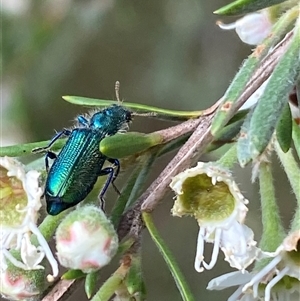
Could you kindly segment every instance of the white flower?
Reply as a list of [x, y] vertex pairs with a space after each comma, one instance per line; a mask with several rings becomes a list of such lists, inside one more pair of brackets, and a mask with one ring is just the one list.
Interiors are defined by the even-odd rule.
[[23, 235], [21, 246], [21, 256], [22, 260], [27, 267], [31, 267], [33, 269], [43, 269], [43, 266], [39, 265], [39, 264], [43, 259], [45, 255], [45, 253], [42, 247], [38, 246], [39, 247], [36, 247], [31, 243], [29, 234], [27, 233]]
[[117, 251], [118, 245], [118, 237], [112, 225], [102, 210], [93, 206], [78, 207], [78, 209], [68, 214], [58, 227], [56, 234], [56, 242], [57, 254], [60, 264], [66, 267], [74, 269], [79, 269], [87, 273], [97, 270], [108, 264]]
[[272, 23], [269, 16], [268, 12], [265, 10], [262, 11], [248, 14], [243, 17], [235, 22], [230, 24], [224, 24], [218, 20], [217, 24], [221, 29], [228, 30], [235, 29], [239, 37], [244, 43], [252, 45], [257, 45], [261, 43], [270, 33], [272, 28]]
[[296, 231], [287, 237], [274, 253], [264, 253], [274, 257], [271, 261], [259, 270], [255, 269], [256, 270], [250, 273], [247, 272], [243, 274], [239, 272], [225, 274], [210, 281], [207, 288], [211, 290], [220, 290], [229, 287], [239, 285], [239, 287], [231, 296], [228, 301], [244, 300], [245, 301], [257, 300], [272, 301], [278, 301], [299, 300], [300, 294], [300, 262], [299, 249], [300, 231]]
[[[58, 265], [49, 247], [47, 242], [39, 230], [36, 224], [38, 217], [38, 212], [42, 205], [41, 198], [43, 191], [39, 184], [39, 172], [32, 170], [26, 173], [23, 165], [14, 159], [7, 157], [0, 157], [0, 192], [0, 227], [0, 268], [4, 271], [7, 267], [7, 260], [17, 267], [25, 270], [38, 269], [44, 268], [38, 264], [43, 260], [45, 255], [52, 266], [53, 276], [58, 276]], [[21, 255], [22, 261], [17, 260], [8, 250], [19, 250]], [[40, 245], [36, 248], [30, 241], [31, 234], [35, 234]]]
[[[244, 221], [248, 208], [244, 205], [248, 202], [241, 193], [238, 187], [234, 181], [230, 172], [214, 163], [207, 163], [199, 162], [195, 168], [188, 169], [174, 177], [170, 185], [177, 195], [172, 211], [174, 216], [191, 215], [195, 217], [200, 227], [197, 244], [197, 251], [195, 261], [195, 268], [199, 273], [206, 269], [212, 269], [216, 262], [220, 248], [225, 253], [225, 260], [229, 262], [230, 266], [243, 270], [247, 267], [259, 256], [260, 250], [256, 247], [256, 243], [253, 239], [253, 233], [251, 229], [244, 225]], [[210, 263], [205, 263], [203, 254], [205, 242], [214, 243], [214, 246]]]

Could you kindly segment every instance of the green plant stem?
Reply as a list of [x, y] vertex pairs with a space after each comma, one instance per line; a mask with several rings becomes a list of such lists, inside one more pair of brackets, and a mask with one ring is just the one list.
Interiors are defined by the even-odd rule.
[[[282, 242], [285, 236], [284, 228], [283, 228], [278, 207], [276, 202], [274, 185], [273, 184], [273, 178], [271, 170], [271, 166], [267, 162], [262, 162], [260, 166], [259, 173], [260, 195], [261, 203], [262, 219], [262, 223], [263, 227], [261, 240], [260, 241], [259, 246], [263, 251], [274, 252], [277, 248]], [[269, 263], [271, 259], [267, 258], [256, 262], [254, 269], [255, 271], [259, 271]]]
[[115, 273], [108, 278], [99, 290], [94, 296], [91, 300], [92, 301], [108, 301], [114, 295], [115, 291], [119, 288], [128, 272], [128, 268], [124, 267], [125, 266], [120, 266], [115, 272]]
[[276, 203], [275, 190], [273, 183], [273, 178], [271, 170], [271, 167], [268, 163], [262, 162], [260, 166], [259, 173], [260, 194], [261, 202], [262, 218], [263, 230], [262, 237], [260, 243], [260, 247], [265, 251], [274, 252], [279, 245], [282, 241], [284, 237], [284, 228], [283, 228], [278, 207]]
[[194, 301], [195, 299], [192, 294], [189, 287], [174, 258], [167, 246], [163, 240], [160, 236], [154, 224], [150, 213], [143, 212], [143, 219], [152, 239], [155, 243], [162, 255], [167, 264], [174, 279], [177, 287], [181, 295], [183, 301]]
[[[46, 240], [47, 241], [49, 241], [53, 236], [58, 226], [62, 220], [70, 211], [71, 210], [67, 210], [55, 216], [47, 215], [40, 225], [39, 224], [39, 229], [42, 234]], [[38, 245], [37, 237], [34, 235], [32, 235], [31, 241], [34, 245]]]
[[298, 205], [299, 208], [300, 206], [300, 170], [298, 162], [295, 159], [292, 153], [291, 149], [286, 153], [283, 152], [280, 147], [277, 141], [275, 143], [275, 149], [278, 156], [281, 162], [285, 172], [289, 180], [291, 186], [296, 198]]

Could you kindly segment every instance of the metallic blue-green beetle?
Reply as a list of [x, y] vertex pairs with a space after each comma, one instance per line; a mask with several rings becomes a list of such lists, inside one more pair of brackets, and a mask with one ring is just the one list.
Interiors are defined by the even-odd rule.
[[[43, 148], [47, 151], [45, 158], [46, 168], [49, 171], [45, 186], [45, 195], [47, 206], [47, 212], [51, 215], [56, 215], [65, 210], [79, 203], [89, 194], [97, 180], [98, 176], [107, 175], [109, 176], [99, 196], [103, 203], [102, 198], [110, 183], [114, 182], [120, 170], [120, 164], [118, 160], [114, 158], [108, 158], [99, 151], [99, 143], [104, 137], [115, 135], [117, 132], [128, 129], [128, 124], [132, 118], [131, 112], [121, 105], [113, 105], [105, 109], [96, 113], [89, 118], [82, 116], [78, 116], [78, 126], [72, 130], [65, 129], [54, 136], [47, 147]], [[49, 150], [52, 144], [63, 135], [68, 136], [68, 140], [58, 155]], [[115, 168], [111, 167], [102, 168], [106, 160], [113, 164]], [[49, 158], [54, 160], [54, 162], [49, 170]]]

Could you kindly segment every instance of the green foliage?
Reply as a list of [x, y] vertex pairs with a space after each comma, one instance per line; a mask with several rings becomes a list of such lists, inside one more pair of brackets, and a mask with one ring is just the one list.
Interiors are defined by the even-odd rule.
[[[156, 221], [152, 214], [169, 189], [170, 181], [181, 172], [191, 173], [190, 168], [203, 155], [215, 150], [222, 151], [222, 147], [230, 144], [230, 149], [215, 163], [231, 171], [236, 162], [241, 167], [252, 164], [252, 182], [258, 177], [259, 181], [263, 228], [259, 247], [264, 251], [275, 251], [287, 235], [280, 218], [280, 209], [276, 202], [276, 193], [274, 183], [274, 176], [271, 171], [271, 153], [276, 152], [281, 162], [297, 201], [295, 215], [291, 220], [290, 232], [299, 230], [300, 195], [299, 186], [299, 174], [300, 139], [299, 120], [292, 113], [289, 106], [289, 96], [295, 86], [299, 95], [300, 62], [299, 57], [300, 32], [299, 6], [297, 1], [267, 0], [237, 0], [215, 11], [218, 15], [232, 15], [243, 14], [271, 7], [278, 4], [281, 8], [278, 18], [272, 19], [273, 25], [266, 39], [262, 41], [242, 64], [223, 96], [216, 111], [214, 105], [206, 110], [201, 109], [203, 96], [197, 94], [196, 110], [187, 111], [168, 109], [125, 101], [121, 104], [133, 110], [133, 116], [150, 117], [159, 125], [158, 119], [177, 122], [177, 126], [171, 126], [159, 131], [119, 133], [110, 137], [106, 137], [100, 142], [99, 150], [106, 157], [120, 159], [125, 181], [121, 194], [114, 201], [111, 209], [106, 212], [118, 234], [120, 244], [117, 255], [119, 264], [112, 275], [103, 279], [102, 271], [86, 274], [79, 270], [69, 270], [63, 274], [62, 279], [71, 280], [86, 278], [84, 287], [87, 297], [93, 301], [106, 301], [117, 296], [124, 300], [147, 300], [147, 294], [141, 255], [144, 250], [143, 237], [145, 230], [149, 233], [171, 273], [182, 300], [191, 301], [196, 300], [171, 250], [155, 225]], [[241, 217], [235, 196], [230, 196], [230, 207], [224, 208], [226, 198], [221, 196], [231, 188], [222, 180], [229, 175], [212, 175], [212, 170], [203, 175], [206, 185], [195, 185], [201, 176], [187, 177], [186, 183], [191, 184], [183, 187], [187, 192], [180, 192], [190, 216], [199, 213], [198, 225], [203, 232], [199, 232], [198, 240], [213, 243], [221, 232], [213, 232], [206, 234], [213, 228], [224, 231], [215, 225], [203, 226], [203, 222], [208, 214], [222, 216], [219, 211], [227, 216], [233, 211], [238, 217], [234, 217], [236, 224], [243, 226], [247, 210], [245, 201], [238, 206], [244, 208]], [[3, 68], [13, 73], [14, 64], [10, 51], [15, 50], [18, 55], [22, 54], [21, 48], [30, 48], [28, 65], [33, 61], [37, 52], [43, 49], [43, 54], [38, 61], [43, 71], [34, 74], [36, 79], [47, 70], [52, 70], [50, 84], [57, 85], [63, 78], [63, 74], [56, 75], [54, 71], [56, 65], [50, 63], [45, 70], [42, 63], [48, 60], [47, 52], [56, 57], [53, 46], [46, 50], [46, 42], [54, 34], [58, 20], [52, 22], [48, 20], [40, 30], [33, 23], [28, 26], [34, 28], [34, 41], [41, 39], [44, 43], [29, 47], [27, 39], [14, 40], [16, 45], [9, 43], [4, 52], [6, 60]], [[96, 32], [95, 25], [103, 21], [102, 16], [93, 13], [93, 7], [89, 7], [89, 14], [81, 5], [75, 7], [67, 23], [62, 25], [65, 31], [58, 38], [57, 45], [62, 45], [71, 27], [81, 28], [79, 33], [68, 40], [67, 48], [75, 49], [80, 43], [75, 39], [92, 40]], [[41, 141], [30, 143], [1, 147], [0, 156], [21, 157], [26, 164], [27, 169], [36, 169], [45, 174], [44, 160], [39, 159], [28, 163], [31, 155], [37, 155], [50, 141]], [[38, 236], [40, 232], [48, 242], [52, 239], [57, 228], [70, 210], [56, 216], [42, 216], [37, 230], [31, 221], [28, 232], [35, 231], [29, 238], [33, 246], [39, 246]], [[81, 107], [102, 108], [117, 102], [111, 100], [74, 96], [64, 96], [63, 100]], [[174, 157], [149, 187], [147, 184], [155, 166], [164, 164], [161, 156], [173, 153]], [[102, 178], [85, 201], [99, 207], [98, 193], [99, 185], [104, 183]], [[8, 247], [5, 254], [11, 260], [10, 267], [14, 265], [13, 258], [22, 259], [19, 251], [10, 251]], [[63, 148], [66, 139], [59, 139], [50, 149], [55, 152]], [[257, 263], [258, 254], [254, 261], [257, 272], [268, 264], [268, 260]], [[206, 195], [203, 202], [193, 202], [193, 195]], [[138, 25], [138, 14], [132, 6], [129, 11], [135, 18]], [[127, 29], [126, 21], [122, 20], [120, 27], [125, 35]], [[50, 118], [56, 118], [54, 106], [50, 106]], [[213, 247], [223, 251], [227, 247], [221, 237], [222, 246]], [[221, 187], [222, 193], [211, 193], [216, 186]], [[167, 82], [170, 77], [161, 75], [156, 77]], [[62, 59], [62, 64], [70, 71], [69, 63]], [[250, 100], [255, 101], [246, 108], [241, 107]], [[181, 77], [185, 78], [182, 68], [178, 68]], [[39, 94], [39, 84], [35, 90], [29, 92]], [[208, 203], [207, 213], [203, 208], [203, 203]], [[9, 24], [6, 15], [3, 20], [4, 25]], [[167, 57], [173, 62], [172, 54], [168, 53]], [[163, 219], [160, 224], [169, 228]], [[175, 233], [178, 244], [181, 236]], [[83, 45], [78, 51], [84, 53]], [[89, 37], [85, 37], [86, 29], [89, 33]], [[151, 256], [146, 249], [145, 256]], [[202, 263], [204, 258], [196, 258]], [[7, 32], [3, 39], [8, 40]], [[182, 97], [182, 104], [186, 100]], [[40, 177], [41, 183], [45, 179]]]
[[173, 276], [176, 284], [181, 294], [182, 300], [187, 301], [191, 301], [195, 300], [191, 292], [189, 287], [184, 278], [177, 264], [175, 259], [167, 246], [164, 241], [160, 236], [157, 230], [149, 213], [143, 213], [143, 218], [147, 228], [153, 240], [161, 253]]
[[249, 13], [257, 11], [274, 5], [279, 4], [286, 1], [287, 0], [237, 0], [219, 9], [214, 12], [215, 14], [224, 15], [237, 15]]
[[[298, 23], [298, 27], [296, 27], [293, 38], [285, 54], [279, 62], [272, 74], [264, 92], [259, 101], [257, 106], [254, 110], [250, 123], [249, 134], [250, 143], [249, 141], [251, 155], [253, 159], [262, 153], [268, 144], [278, 121], [287, 102], [288, 96], [291, 91], [300, 72], [299, 50], [300, 40], [300, 23]], [[285, 130], [290, 132], [290, 128]]]
[[291, 113], [289, 105], [286, 103], [279, 120], [276, 126], [276, 136], [281, 148], [284, 152], [287, 152], [290, 148], [292, 141], [292, 136], [293, 122]]
[[[297, 7], [292, 7], [291, 9], [281, 16], [279, 20], [273, 25], [272, 31], [268, 36], [243, 63], [239, 71], [226, 91], [222, 103], [217, 112], [212, 124], [212, 132], [214, 136], [229, 121], [248, 98], [270, 75], [268, 68], [271, 63], [265, 62], [268, 58], [268, 51], [279, 41], [283, 34], [287, 33], [289, 26], [295, 22], [299, 12]], [[257, 75], [256, 71], [260, 67], [261, 69]], [[260, 83], [255, 83], [260, 80]], [[260, 75], [263, 78], [259, 78]]]

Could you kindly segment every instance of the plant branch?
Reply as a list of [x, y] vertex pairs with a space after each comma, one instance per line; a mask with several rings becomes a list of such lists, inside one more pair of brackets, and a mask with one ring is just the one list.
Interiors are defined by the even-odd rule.
[[[76, 280], [77, 279], [69, 280], [60, 279], [56, 284], [55, 286], [51, 288], [51, 291], [40, 301], [54, 301], [61, 300], [68, 298], [71, 294], [71, 287], [74, 283]], [[76, 288], [73, 285], [72, 290]]]

